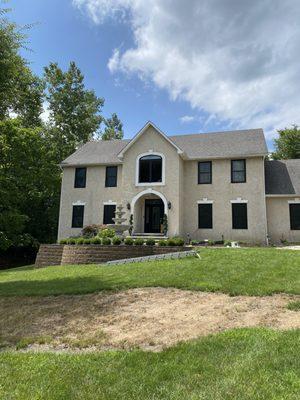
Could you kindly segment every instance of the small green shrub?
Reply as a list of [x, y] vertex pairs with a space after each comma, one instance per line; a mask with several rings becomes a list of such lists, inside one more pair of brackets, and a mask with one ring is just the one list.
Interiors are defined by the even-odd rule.
[[122, 242], [121, 238], [120, 238], [116, 236], [112, 238], [112, 244], [115, 245], [120, 245]]
[[81, 232], [82, 237], [87, 238], [92, 238], [96, 236], [101, 229], [101, 225], [91, 224], [93, 225], [88, 225], [83, 228]]
[[111, 238], [109, 237], [103, 237], [102, 242], [103, 245], [111, 245]]
[[115, 230], [111, 228], [105, 228], [101, 230], [98, 235], [99, 236], [102, 238], [111, 238], [115, 237]]
[[226, 240], [224, 242], [224, 247], [226, 247], [231, 246], [231, 242], [232, 241]]
[[184, 240], [182, 238], [174, 237], [175, 238], [171, 238], [167, 240], [167, 245], [170, 246], [183, 246], [184, 244]]
[[126, 237], [124, 241], [125, 245], [133, 245], [134, 241], [131, 237]]
[[191, 245], [196, 246], [194, 245], [198, 245], [198, 241], [196, 240], [192, 240], [191, 243]]
[[70, 238], [67, 240], [67, 244], [70, 245], [75, 245], [76, 243], [76, 239], [74, 238]]
[[91, 238], [87, 238], [83, 240], [85, 241], [83, 243], [86, 245], [93, 243], [91, 241], [93, 240]]
[[149, 246], [154, 246], [155, 244], [155, 240], [152, 238], [148, 238], [146, 241], [146, 245]]
[[101, 244], [102, 242], [100, 237], [95, 237], [91, 239], [91, 243], [94, 244]]
[[59, 242], [59, 244], [63, 244], [61, 245], [66, 244], [67, 244], [68, 240], [69, 239], [61, 239]]
[[163, 240], [159, 240], [158, 242], [158, 246], [166, 246], [167, 245], [167, 241], [162, 239]]
[[296, 311], [300, 311], [300, 301], [292, 301], [288, 303], [287, 307], [289, 310]]
[[144, 244], [144, 239], [140, 238], [136, 239], [135, 238], [134, 245], [140, 246]]
[[215, 243], [213, 240], [209, 239], [207, 243], [208, 243], [209, 246], [213, 246]]
[[81, 245], [85, 243], [85, 239], [83, 238], [79, 238], [76, 240], [76, 244], [79, 245]]

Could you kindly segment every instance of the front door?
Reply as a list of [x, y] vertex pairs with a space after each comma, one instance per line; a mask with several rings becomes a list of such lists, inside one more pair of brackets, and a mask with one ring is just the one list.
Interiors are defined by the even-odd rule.
[[144, 229], [145, 233], [160, 233], [161, 231], [161, 225], [163, 220], [164, 210], [164, 205], [162, 200], [160, 199], [146, 199], [145, 202], [145, 225]]

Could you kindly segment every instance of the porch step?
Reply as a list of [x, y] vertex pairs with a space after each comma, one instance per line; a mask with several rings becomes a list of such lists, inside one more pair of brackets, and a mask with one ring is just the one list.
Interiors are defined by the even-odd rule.
[[134, 239], [142, 238], [147, 239], [149, 238], [157, 240], [163, 240], [168, 239], [168, 237], [162, 234], [154, 233], [134, 233], [131, 237]]

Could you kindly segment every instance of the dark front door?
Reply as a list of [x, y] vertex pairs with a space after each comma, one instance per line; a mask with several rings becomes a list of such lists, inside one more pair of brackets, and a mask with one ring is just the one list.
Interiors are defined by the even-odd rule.
[[161, 231], [161, 225], [163, 220], [164, 210], [164, 205], [161, 199], [146, 199], [145, 202], [145, 230], [144, 228], [145, 233], [160, 233]]

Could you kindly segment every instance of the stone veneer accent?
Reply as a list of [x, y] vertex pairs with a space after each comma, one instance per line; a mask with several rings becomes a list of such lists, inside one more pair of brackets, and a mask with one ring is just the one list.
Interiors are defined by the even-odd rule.
[[107, 246], [101, 245], [54, 245], [41, 245], [35, 263], [36, 266], [58, 265], [79, 264], [95, 264], [104, 263], [108, 261], [117, 260], [161, 254], [191, 250], [190, 248], [181, 246], [133, 246], [123, 245], [117, 246], [111, 245]]

